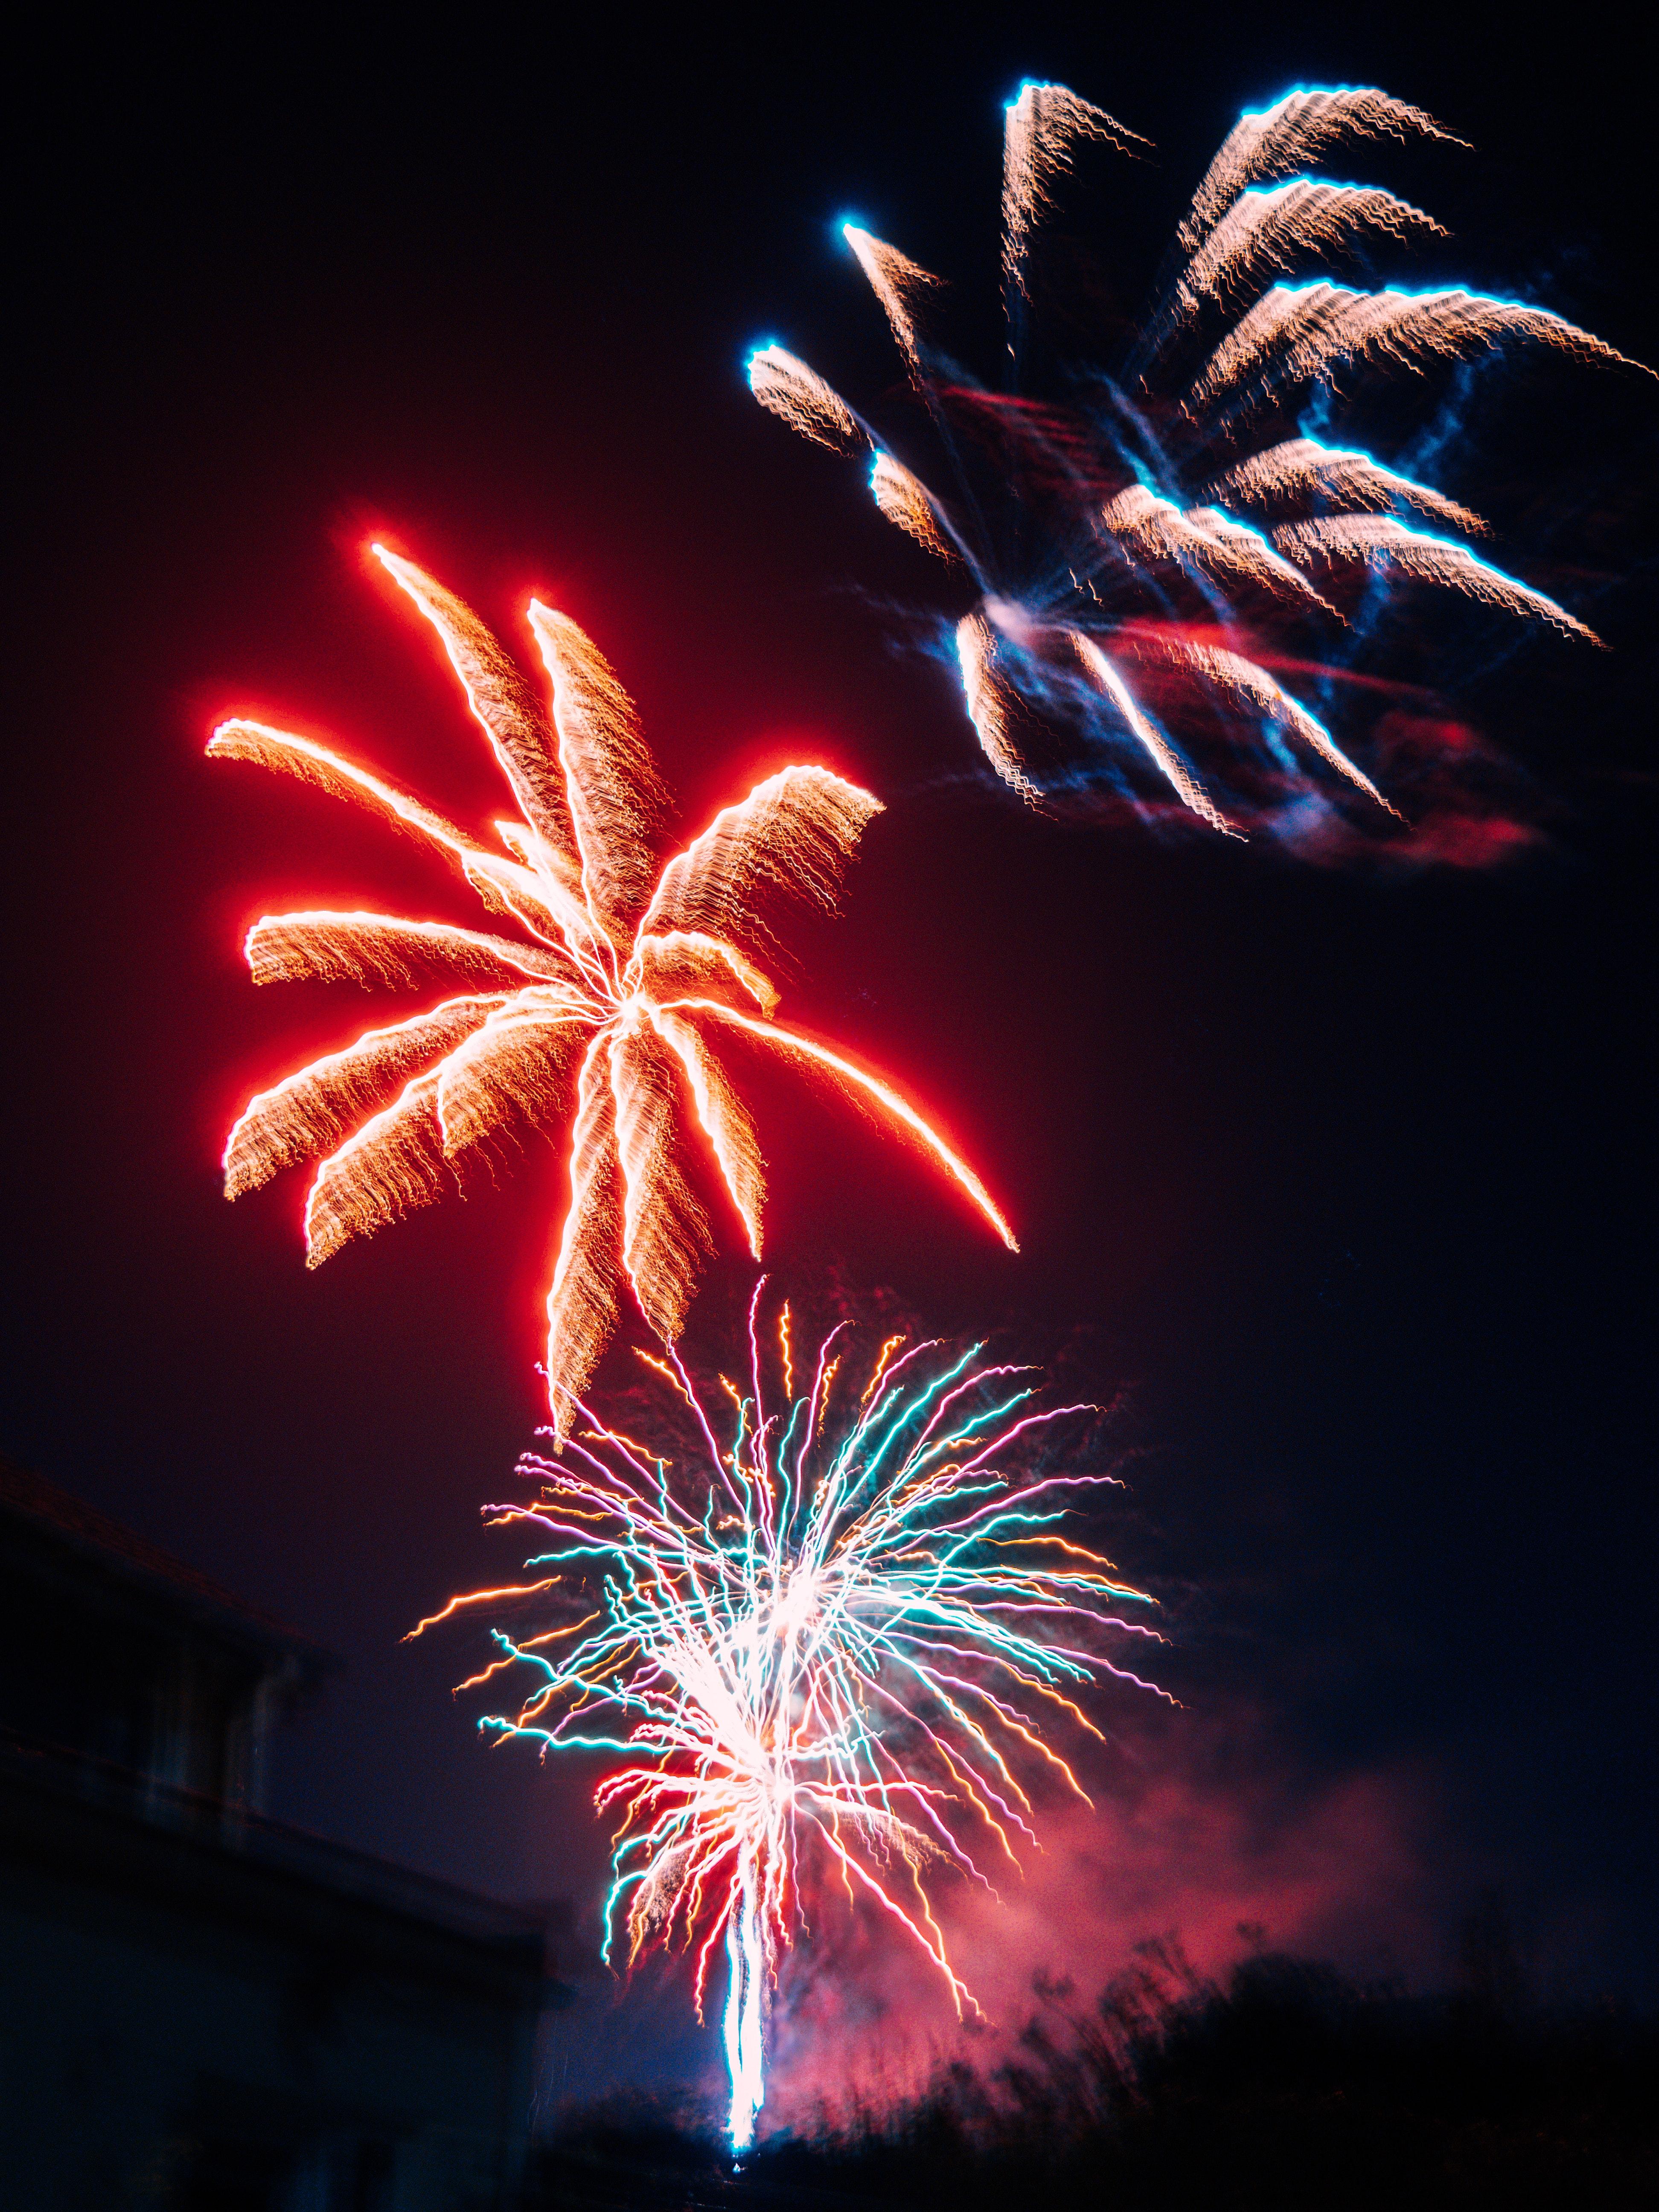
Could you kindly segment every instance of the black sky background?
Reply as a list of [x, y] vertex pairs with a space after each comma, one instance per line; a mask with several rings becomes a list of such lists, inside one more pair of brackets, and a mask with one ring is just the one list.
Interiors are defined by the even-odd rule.
[[[749, 399], [741, 362], [774, 336], [864, 392], [893, 379], [884, 331], [830, 225], [851, 210], [993, 310], [1000, 105], [1025, 75], [1065, 80], [1157, 143], [1156, 165], [1076, 203], [1130, 298], [1236, 112], [1297, 82], [1375, 82], [1428, 107], [1478, 148], [1433, 170], [1461, 272], [1540, 299], [1638, 357], [1658, 359], [1644, 185], [1652, 128], [1614, 10], [1582, 11], [1542, 42], [1480, 14], [900, 10], [699, 25], [454, 16], [437, 40], [264, 26], [63, 40], [28, 88], [9, 240], [17, 365], [9, 710], [9, 1449], [342, 1654], [346, 1670], [280, 1753], [276, 1808], [343, 1839], [505, 1896], [592, 1895], [601, 1855], [581, 1777], [482, 1750], [447, 1690], [471, 1650], [398, 1641], [457, 1587], [512, 1577], [517, 1555], [475, 1528], [538, 1419], [537, 1318], [562, 1188], [554, 1154], [305, 1273], [296, 1178], [230, 1211], [217, 1193], [222, 1133], [251, 1089], [356, 1031], [356, 994], [252, 990], [238, 945], [258, 911], [343, 900], [470, 920], [465, 894], [376, 823], [290, 784], [200, 758], [211, 722], [234, 708], [323, 730], [463, 820], [488, 819], [493, 775], [434, 653], [361, 565], [360, 541], [384, 529], [509, 634], [532, 586], [589, 629], [635, 696], [688, 831], [784, 757], [823, 758], [884, 797], [837, 923], [799, 927], [789, 1013], [890, 1071], [941, 1114], [1017, 1221], [1025, 1253], [1011, 1260], [908, 1158], [783, 1085], [763, 1094], [779, 1282], [802, 1297], [829, 1270], [1130, 1392], [1121, 1434], [1139, 1455], [1121, 1558], [1170, 1598], [1179, 1640], [1167, 1672], [1199, 1716], [1250, 1712], [1258, 1752], [1306, 1783], [1379, 1768], [1420, 1778], [1432, 1909], [1447, 1932], [1481, 1884], [1500, 1884], [1534, 1960], [1565, 1985], [1655, 1991], [1651, 990], [1654, 900], [1652, 400], [1634, 378], [1518, 367], [1485, 394], [1457, 483], [1577, 586], [1612, 653], [1544, 639], [1444, 672], [1449, 696], [1551, 794], [1550, 848], [1503, 872], [1392, 878], [1295, 868], [1265, 852], [1039, 822], [984, 775], [945, 672], [891, 653], [875, 598], [938, 605], [933, 571], [875, 516], [857, 472], [791, 439]], [[726, 1269], [703, 1310], [712, 1328], [747, 1279]]]

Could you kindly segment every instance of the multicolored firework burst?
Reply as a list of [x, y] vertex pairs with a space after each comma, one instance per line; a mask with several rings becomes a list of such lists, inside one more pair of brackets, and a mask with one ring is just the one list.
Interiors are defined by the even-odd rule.
[[1052, 1729], [1100, 1734], [1078, 1699], [1104, 1677], [1152, 1687], [1107, 1656], [1118, 1638], [1157, 1632], [1115, 1610], [1153, 1602], [1061, 1526], [1076, 1498], [1116, 1479], [1074, 1468], [1055, 1449], [1054, 1426], [1093, 1407], [1037, 1407], [1030, 1370], [896, 1334], [861, 1358], [856, 1330], [843, 1322], [797, 1370], [785, 1304], [772, 1346], [757, 1335], [760, 1284], [750, 1304], [746, 1382], [719, 1381], [729, 1409], [717, 1420], [679, 1359], [651, 1360], [678, 1408], [671, 1455], [583, 1413], [558, 1459], [526, 1458], [537, 1502], [485, 1509], [490, 1518], [537, 1532], [538, 1583], [452, 1601], [434, 1621], [467, 1604], [554, 1592], [564, 1618], [535, 1635], [492, 1632], [501, 1655], [464, 1688], [519, 1665], [537, 1678], [518, 1715], [485, 1717], [482, 1729], [555, 1750], [605, 1748], [629, 1760], [599, 1785], [596, 1805], [617, 1818], [605, 1951], [623, 1944], [629, 1966], [654, 1943], [692, 1952], [699, 2016], [714, 1952], [724, 1944], [728, 1977], [723, 2021], [733, 2146], [750, 2142], [762, 2104], [767, 1996], [808, 1903], [830, 1881], [877, 1909], [927, 1956], [961, 2010], [975, 2002], [950, 1961], [929, 1884], [949, 1869], [985, 1883], [981, 1858], [1018, 1863], [1017, 1845], [1035, 1843], [1033, 1791], [1042, 1778], [1083, 1796], [1073, 1767], [1047, 1741]]
[[318, 1155], [304, 1212], [308, 1265], [436, 1198], [473, 1149], [573, 1110], [569, 1200], [548, 1297], [547, 1374], [556, 1430], [617, 1324], [623, 1279], [665, 1342], [678, 1337], [714, 1235], [684, 1168], [694, 1121], [757, 1260], [765, 1178], [756, 1130], [714, 1042], [751, 1041], [831, 1081], [943, 1167], [1012, 1249], [1013, 1235], [979, 1178], [895, 1087], [823, 1043], [773, 1018], [781, 994], [756, 962], [770, 940], [768, 915], [789, 896], [832, 908], [842, 871], [879, 801], [821, 766], [789, 766], [768, 778], [660, 866], [650, 836], [664, 798], [627, 696], [592, 642], [568, 618], [532, 600], [527, 616], [551, 683], [550, 716], [480, 618], [412, 562], [377, 545], [373, 552], [436, 631], [519, 810], [495, 824], [495, 851], [332, 749], [260, 722], [235, 718], [215, 730], [208, 753], [289, 772], [380, 811], [453, 861], [483, 902], [520, 929], [516, 938], [373, 913], [304, 911], [260, 918], [244, 948], [256, 983], [307, 977], [407, 988], [433, 975], [471, 987], [404, 1020], [374, 1029], [252, 1098], [229, 1133], [222, 1163], [231, 1199]]
[[[1398, 810], [1301, 694], [1323, 698], [1347, 678], [1335, 635], [1356, 639], [1380, 584], [1425, 583], [1595, 642], [1580, 619], [1462, 543], [1486, 527], [1468, 508], [1354, 444], [1324, 441], [1340, 375], [1352, 392], [1367, 374], [1461, 360], [1512, 337], [1611, 363], [1626, 357], [1546, 309], [1462, 289], [1362, 290], [1308, 270], [1322, 259], [1446, 234], [1427, 214], [1388, 191], [1306, 173], [1345, 141], [1449, 137], [1429, 116], [1375, 89], [1300, 89], [1241, 119], [1221, 148], [1180, 226], [1159, 295], [1113, 371], [1072, 363], [1060, 404], [1024, 391], [1042, 220], [1082, 142], [1133, 155], [1147, 143], [1063, 86], [1027, 83], [1006, 112], [1002, 263], [1011, 377], [1006, 392], [988, 392], [930, 343], [925, 328], [939, 279], [856, 224], [843, 234], [882, 305], [927, 419], [912, 435], [933, 458], [914, 468], [808, 366], [775, 343], [761, 346], [748, 363], [754, 396], [796, 430], [841, 453], [872, 452], [872, 492], [884, 515], [964, 575], [977, 599], [953, 640], [970, 719], [998, 775], [1034, 804], [1070, 781], [1109, 785], [1144, 817], [1194, 817], [1224, 833], [1265, 826], [1307, 852], [1330, 847], [1343, 793], [1376, 820]], [[1054, 726], [1082, 726], [1097, 742], [1083, 770], [1050, 759]], [[939, 466], [956, 479], [950, 496], [935, 488]]]

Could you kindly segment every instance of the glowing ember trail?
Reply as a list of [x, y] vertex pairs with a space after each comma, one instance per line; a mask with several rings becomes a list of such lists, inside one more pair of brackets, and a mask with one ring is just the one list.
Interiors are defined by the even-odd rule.
[[248, 933], [246, 951], [256, 983], [303, 977], [399, 987], [444, 975], [467, 988], [410, 1018], [372, 1030], [252, 1099], [230, 1132], [222, 1164], [231, 1199], [319, 1154], [304, 1212], [309, 1265], [442, 1194], [447, 1172], [473, 1148], [574, 1110], [569, 1160], [571, 1194], [548, 1299], [547, 1373], [556, 1431], [616, 1326], [624, 1274], [649, 1322], [665, 1343], [678, 1338], [714, 1232], [684, 1170], [693, 1118], [755, 1257], [760, 1257], [763, 1169], [754, 1126], [710, 1038], [738, 1035], [828, 1077], [942, 1168], [1010, 1247], [1013, 1234], [979, 1178], [896, 1089], [829, 1047], [773, 1019], [780, 994], [749, 951], [769, 938], [767, 914], [787, 894], [832, 908], [842, 872], [878, 800], [820, 766], [790, 766], [769, 777], [659, 868], [649, 842], [662, 793], [626, 696], [592, 642], [566, 617], [532, 600], [527, 616], [551, 682], [551, 720], [501, 646], [471, 611], [407, 560], [375, 546], [375, 555], [436, 630], [511, 791], [518, 816], [495, 823], [496, 852], [331, 749], [256, 721], [232, 719], [214, 732], [210, 756], [258, 761], [376, 808], [447, 855], [485, 902], [521, 933], [511, 937], [371, 913], [305, 911], [261, 918]]
[[555, 1749], [603, 1747], [629, 1761], [601, 1783], [595, 1802], [618, 1820], [605, 1937], [633, 1962], [653, 1944], [690, 1953], [700, 2018], [713, 1955], [723, 1944], [728, 1969], [724, 2026], [734, 2146], [749, 2144], [763, 2101], [764, 2018], [782, 1953], [805, 1929], [806, 1910], [833, 1889], [888, 1917], [943, 1980], [960, 2013], [975, 2001], [951, 1963], [929, 1887], [951, 1870], [990, 1887], [979, 1862], [1018, 1868], [1017, 1845], [1036, 1844], [1033, 1791], [1044, 1783], [1084, 1796], [1074, 1772], [1048, 1739], [1067, 1728], [1100, 1735], [1077, 1699], [1104, 1677], [1153, 1687], [1105, 1656], [1118, 1637], [1156, 1632], [1115, 1609], [1151, 1604], [1087, 1544], [1059, 1533], [1076, 1497], [1115, 1479], [1073, 1469], [1053, 1442], [1053, 1425], [1093, 1407], [1037, 1408], [1029, 1370], [897, 1336], [858, 1358], [846, 1323], [803, 1361], [781, 1311], [774, 1348], [758, 1340], [756, 1286], [742, 1389], [722, 1376], [713, 1415], [679, 1361], [652, 1362], [673, 1395], [652, 1445], [611, 1430], [585, 1409], [559, 1460], [525, 1459], [538, 1502], [485, 1509], [491, 1518], [534, 1533], [533, 1572], [568, 1576], [556, 1625], [527, 1637], [492, 1631], [500, 1656], [473, 1683], [520, 1663], [536, 1680], [518, 1714], [485, 1717], [483, 1729]]
[[[1383, 372], [1462, 361], [1514, 340], [1599, 362], [1638, 366], [1547, 309], [1459, 289], [1358, 290], [1309, 271], [1309, 264], [1447, 235], [1429, 215], [1385, 191], [1304, 173], [1351, 141], [1454, 140], [1425, 113], [1372, 88], [1300, 89], [1238, 122], [1199, 186], [1149, 312], [1112, 370], [1074, 366], [1058, 404], [1028, 396], [1043, 225], [1079, 149], [1092, 141], [1133, 159], [1147, 143], [1062, 86], [1027, 83], [1006, 111], [1002, 275], [1012, 374], [1002, 392], [979, 386], [928, 336], [940, 281], [856, 225], [843, 233], [885, 313], [926, 419], [911, 422], [907, 460], [807, 366], [775, 343], [760, 347], [747, 365], [754, 396], [794, 429], [842, 453], [873, 453], [870, 487], [882, 514], [970, 580], [978, 605], [955, 624], [954, 648], [969, 716], [997, 775], [1034, 805], [1073, 787], [1112, 793], [1145, 818], [1198, 819], [1229, 835], [1261, 825], [1305, 851], [1334, 851], [1400, 810], [1274, 670], [1318, 678], [1320, 705], [1344, 686], [1385, 590], [1427, 584], [1595, 642], [1575, 616], [1458, 542], [1486, 528], [1468, 507], [1354, 444], [1327, 444], [1311, 433]], [[1054, 732], [1079, 726], [1094, 743], [1081, 763], [1054, 756]], [[1452, 769], [1455, 746], [1404, 796], [1423, 800]]]

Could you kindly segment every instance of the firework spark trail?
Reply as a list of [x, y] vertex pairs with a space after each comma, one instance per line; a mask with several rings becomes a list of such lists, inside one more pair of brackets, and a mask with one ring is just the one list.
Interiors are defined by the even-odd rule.
[[1143, 574], [1166, 562], [1236, 587], [1249, 587], [1331, 614], [1335, 611], [1318, 592], [1309, 576], [1282, 555], [1259, 530], [1234, 520], [1215, 507], [1196, 507], [1183, 514], [1172, 503], [1137, 483], [1126, 489], [1101, 509], [1100, 526], [1122, 550], [1127, 566]]
[[[1266, 674], [1263, 660], [1343, 674], [1382, 589], [1395, 583], [1434, 586], [1585, 641], [1595, 634], [1551, 598], [1421, 524], [1469, 537], [1486, 530], [1470, 508], [1356, 446], [1322, 443], [1303, 416], [1324, 419], [1343, 370], [1419, 370], [1521, 341], [1583, 361], [1641, 367], [1547, 309], [1457, 288], [1359, 290], [1309, 269], [1323, 258], [1447, 235], [1431, 215], [1382, 188], [1309, 173], [1343, 145], [1427, 139], [1462, 145], [1430, 117], [1375, 88], [1301, 89], [1240, 118], [1200, 185], [1162, 273], [1156, 298], [1114, 371], [1073, 368], [1071, 398], [1054, 404], [1023, 394], [1026, 329], [1044, 298], [1035, 275], [1044, 219], [1079, 146], [1094, 140], [1130, 158], [1146, 143], [1064, 87], [1027, 83], [1006, 111], [1002, 281], [1015, 381], [1000, 393], [980, 387], [929, 341], [922, 314], [939, 281], [865, 229], [844, 232], [885, 313], [929, 422], [920, 439], [955, 472], [949, 498], [807, 366], [775, 343], [757, 349], [748, 368], [755, 398], [798, 431], [842, 453], [873, 453], [870, 488], [883, 515], [969, 578], [979, 604], [955, 623], [954, 645], [969, 719], [997, 775], [1033, 804], [1073, 777], [1040, 766], [1030, 733], [1071, 721], [1097, 742], [1081, 779], [1109, 781], [1144, 814], [1160, 783], [1186, 814], [1232, 834], [1260, 824], [1311, 853], [1340, 849], [1401, 810], [1308, 706]], [[1156, 703], [1131, 684], [1151, 629], [1164, 632]], [[1182, 742], [1212, 753], [1201, 774]], [[1176, 650], [1182, 629], [1211, 650]], [[1450, 750], [1436, 789], [1454, 787]]]
[[1283, 274], [1307, 252], [1335, 249], [1352, 244], [1368, 231], [1399, 242], [1415, 231], [1444, 237], [1445, 229], [1421, 210], [1382, 190], [1333, 185], [1303, 178], [1279, 186], [1247, 188], [1203, 246], [1194, 253], [1137, 351], [1137, 363], [1151, 361], [1179, 331], [1189, 327], [1208, 301], [1225, 302], [1231, 295], [1249, 297], [1252, 280], [1262, 273]]
[[759, 347], [750, 357], [748, 372], [751, 390], [766, 407], [799, 432], [838, 453], [856, 453], [867, 441], [847, 404], [822, 378], [781, 347], [773, 343]]
[[1261, 111], [1245, 111], [1212, 162], [1177, 232], [1178, 244], [1188, 255], [1195, 252], [1243, 191], [1264, 180], [1285, 175], [1343, 143], [1356, 138], [1419, 137], [1464, 146], [1425, 112], [1372, 88], [1297, 88]]
[[832, 1331], [810, 1361], [792, 1347], [786, 1306], [772, 1346], [757, 1333], [762, 1284], [751, 1302], [745, 1389], [723, 1377], [712, 1413], [679, 1361], [649, 1361], [684, 1408], [663, 1456], [574, 1407], [562, 1455], [522, 1462], [540, 1492], [533, 1504], [486, 1508], [490, 1520], [531, 1532], [533, 1574], [558, 1577], [569, 1626], [526, 1637], [492, 1631], [501, 1660], [529, 1668], [533, 1684], [519, 1711], [480, 1721], [498, 1739], [617, 1753], [625, 1762], [600, 1783], [595, 1804], [617, 1820], [605, 1955], [667, 1945], [692, 1955], [699, 2017], [716, 1950], [728, 1963], [724, 2025], [734, 2146], [750, 2142], [764, 2093], [762, 2041], [768, 1991], [813, 1899], [836, 1887], [891, 1919], [946, 1984], [959, 2014], [975, 2001], [951, 1964], [930, 1889], [949, 1870], [981, 1884], [1035, 1838], [1036, 1794], [1045, 1778], [1088, 1802], [1073, 1768], [1045, 1737], [1058, 1726], [1100, 1735], [1078, 1699], [1103, 1679], [1153, 1687], [1107, 1655], [1115, 1637], [1157, 1632], [1118, 1611], [1152, 1603], [1090, 1546], [1059, 1532], [1079, 1495], [1114, 1482], [1110, 1474], [1073, 1472], [1044, 1442], [1055, 1423], [1094, 1408], [1036, 1407], [1029, 1370], [895, 1336], [866, 1365], [851, 1359], [848, 1324]]
[[1267, 404], [1287, 385], [1310, 381], [1336, 364], [1380, 356], [1404, 367], [1419, 367], [1425, 357], [1458, 358], [1512, 334], [1583, 357], [1633, 366], [1613, 348], [1546, 310], [1452, 287], [1419, 294], [1391, 287], [1372, 295], [1322, 280], [1301, 285], [1274, 284], [1214, 349], [1182, 402], [1184, 412], [1196, 418], [1231, 391], [1234, 412]]
[[511, 789], [520, 817], [495, 823], [506, 857], [327, 746], [256, 721], [232, 719], [213, 733], [210, 756], [255, 761], [370, 805], [448, 856], [488, 905], [523, 930], [522, 939], [373, 913], [304, 911], [261, 918], [246, 934], [246, 952], [256, 982], [308, 977], [398, 987], [446, 975], [472, 988], [404, 1021], [373, 1030], [252, 1098], [229, 1133], [223, 1160], [228, 1196], [239, 1197], [289, 1166], [320, 1156], [304, 1210], [309, 1265], [441, 1195], [453, 1170], [481, 1145], [571, 1114], [570, 1198], [548, 1301], [547, 1375], [557, 1431], [616, 1324], [624, 1277], [653, 1329], [668, 1343], [678, 1336], [714, 1231], [684, 1172], [695, 1121], [755, 1257], [760, 1257], [764, 1172], [750, 1115], [712, 1041], [733, 1030], [830, 1081], [941, 1167], [1010, 1246], [1016, 1241], [982, 1182], [907, 1099], [845, 1055], [772, 1019], [780, 993], [751, 956], [772, 943], [769, 915], [788, 896], [833, 908], [842, 871], [879, 801], [821, 766], [788, 766], [768, 778], [659, 868], [649, 841], [664, 799], [626, 695], [598, 650], [568, 619], [532, 600], [527, 616], [551, 683], [550, 719], [499, 643], [471, 611], [407, 560], [376, 547], [379, 560], [433, 625]]
[[1031, 236], [1038, 221], [1052, 204], [1053, 186], [1072, 167], [1073, 149], [1079, 141], [1102, 141], [1125, 153], [1151, 146], [1106, 113], [1063, 87], [1027, 82], [1006, 111], [1002, 201], [1004, 297], [1011, 324], [1015, 320], [1017, 302], [1027, 293], [1027, 264]]
[[1413, 531], [1389, 515], [1362, 514], [1316, 520], [1280, 526], [1273, 533], [1275, 542], [1286, 551], [1313, 562], [1352, 562], [1423, 577], [1514, 613], [1530, 615], [1590, 643], [1600, 644], [1596, 634], [1544, 595], [1515, 580], [1462, 545]]
[[1310, 437], [1301, 437], [1272, 447], [1230, 469], [1202, 495], [1261, 514], [1316, 500], [1323, 511], [1388, 512], [1398, 506], [1415, 510], [1469, 535], [1485, 535], [1487, 526], [1479, 515], [1457, 502], [1386, 467], [1362, 451], [1328, 447]]

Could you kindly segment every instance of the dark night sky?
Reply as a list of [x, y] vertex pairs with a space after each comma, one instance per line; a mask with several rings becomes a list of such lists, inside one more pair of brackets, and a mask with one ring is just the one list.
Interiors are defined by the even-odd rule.
[[167, 31], [43, 64], [10, 226], [21, 404], [8, 728], [14, 796], [7, 1448], [342, 1654], [347, 1670], [282, 1751], [277, 1809], [345, 1839], [504, 1895], [590, 1894], [600, 1855], [577, 1776], [482, 1752], [446, 1689], [471, 1647], [401, 1647], [403, 1629], [469, 1580], [510, 1578], [517, 1556], [474, 1527], [538, 1419], [537, 1316], [562, 1191], [554, 1156], [305, 1273], [295, 1178], [230, 1211], [216, 1188], [221, 1134], [249, 1089], [355, 1031], [356, 994], [252, 990], [237, 955], [241, 926], [263, 908], [344, 901], [471, 919], [465, 893], [374, 822], [287, 783], [200, 758], [210, 722], [234, 708], [323, 729], [466, 821], [494, 807], [491, 770], [434, 654], [360, 568], [357, 544], [383, 526], [508, 634], [532, 585], [589, 629], [635, 695], [688, 830], [784, 756], [826, 759], [885, 797], [838, 924], [801, 928], [788, 1012], [892, 1071], [943, 1115], [1018, 1222], [1025, 1256], [1010, 1260], [907, 1158], [783, 1085], [766, 1096], [773, 1257], [799, 1293], [833, 1265], [955, 1329], [994, 1328], [1131, 1392], [1122, 1436], [1139, 1456], [1121, 1555], [1172, 1601], [1177, 1680], [1213, 1778], [1218, 1734], [1288, 1818], [1347, 1777], [1394, 1778], [1433, 1951], [1481, 1884], [1500, 1884], [1540, 1972], [1655, 1992], [1651, 1322], [1652, 573], [1638, 531], [1656, 416], [1637, 379], [1516, 370], [1472, 430], [1479, 454], [1456, 488], [1589, 573], [1610, 655], [1547, 640], [1445, 677], [1460, 711], [1528, 765], [1554, 804], [1549, 849], [1501, 872], [1385, 878], [1296, 869], [1263, 852], [1038, 822], [984, 775], [944, 672], [893, 654], [865, 590], [933, 605], [934, 573], [874, 515], [856, 471], [791, 439], [752, 404], [739, 373], [749, 344], [775, 335], [863, 391], [891, 376], [881, 323], [830, 227], [847, 210], [992, 302], [1000, 105], [1024, 74], [1066, 80], [1158, 143], [1111, 254], [1131, 295], [1235, 112], [1300, 81], [1376, 82], [1437, 113], [1480, 149], [1436, 167], [1433, 188], [1471, 279], [1527, 289], [1638, 357], [1659, 358], [1636, 175], [1652, 141], [1647, 100], [1604, 10], [1562, 48], [1509, 46], [1387, 10], [1141, 13], [822, 15], [767, 39], [464, 25], [438, 47], [239, 27], [234, 46]]

